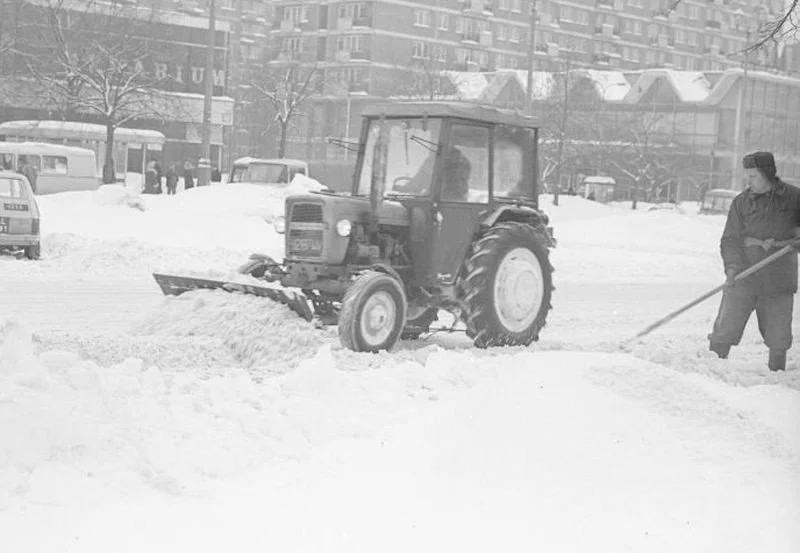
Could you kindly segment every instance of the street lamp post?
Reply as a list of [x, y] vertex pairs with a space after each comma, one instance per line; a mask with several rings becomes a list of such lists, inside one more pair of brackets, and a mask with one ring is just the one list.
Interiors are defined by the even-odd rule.
[[204, 100], [203, 111], [201, 156], [197, 164], [197, 170], [198, 186], [205, 186], [210, 183], [211, 165], [211, 119], [213, 88], [213, 78], [215, 35], [215, 5], [214, 0], [209, 0], [209, 20], [208, 37], [204, 78]]
[[[748, 58], [749, 54], [747, 49], [744, 54], [744, 59], [742, 65], [742, 78], [740, 84], [735, 117], [734, 140], [733, 165], [731, 189], [736, 190], [740, 189], [741, 185], [741, 177], [740, 160], [742, 156], [743, 138], [742, 140], [743, 128], [743, 122], [748, 74]], [[750, 39], [750, 28], [746, 29], [746, 48], [749, 47]]]
[[532, 91], [533, 85], [533, 70], [535, 51], [535, 37], [537, 18], [537, 0], [531, 0], [531, 9], [529, 25], [529, 39], [527, 61], [527, 78], [526, 82], [527, 90], [527, 108], [529, 113], [533, 115], [533, 95]]

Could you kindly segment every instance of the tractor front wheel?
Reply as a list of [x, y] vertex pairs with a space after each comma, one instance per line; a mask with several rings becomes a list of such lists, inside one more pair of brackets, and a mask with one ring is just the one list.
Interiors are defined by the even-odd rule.
[[356, 352], [374, 352], [391, 349], [399, 339], [405, 324], [407, 305], [406, 295], [402, 283], [390, 275], [376, 271], [367, 271], [359, 276], [347, 291], [342, 299], [338, 322], [338, 333], [343, 346]]
[[465, 320], [468, 336], [473, 338], [475, 346], [483, 348], [504, 345], [528, 345], [537, 339], [549, 312], [552, 292], [552, 270], [547, 249], [541, 242], [533, 226], [520, 223], [501, 223], [490, 229], [473, 247], [471, 256], [467, 259], [459, 286], [460, 296], [466, 307]]

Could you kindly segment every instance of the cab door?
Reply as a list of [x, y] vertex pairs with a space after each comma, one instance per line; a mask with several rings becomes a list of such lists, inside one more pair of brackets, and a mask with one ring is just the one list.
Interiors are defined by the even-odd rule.
[[489, 208], [492, 154], [491, 156], [491, 128], [487, 125], [453, 119], [446, 131], [444, 152], [436, 176], [432, 227], [433, 256], [437, 279], [440, 284], [453, 284], [481, 221]]

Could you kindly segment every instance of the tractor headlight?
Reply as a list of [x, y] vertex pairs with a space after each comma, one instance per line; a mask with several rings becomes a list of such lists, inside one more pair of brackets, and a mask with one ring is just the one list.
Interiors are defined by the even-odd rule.
[[342, 219], [337, 222], [336, 226], [336, 230], [340, 237], [347, 237], [351, 235], [352, 229], [352, 224], [350, 220], [346, 219]]
[[276, 233], [280, 234], [284, 234], [286, 229], [285, 218], [284, 216], [278, 216], [273, 222], [273, 226]]

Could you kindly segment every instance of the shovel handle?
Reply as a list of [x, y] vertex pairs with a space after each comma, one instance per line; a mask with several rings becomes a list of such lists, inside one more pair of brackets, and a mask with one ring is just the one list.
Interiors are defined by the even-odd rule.
[[[687, 304], [647, 327], [632, 338], [622, 344], [626, 344], [642, 337], [672, 320], [676, 317], [716, 294], [727, 287], [727, 284], [722, 284], [709, 291]], [[735, 276], [734, 281], [737, 282], [753, 274], [793, 250], [794, 250], [794, 244], [789, 244], [745, 270]]]

